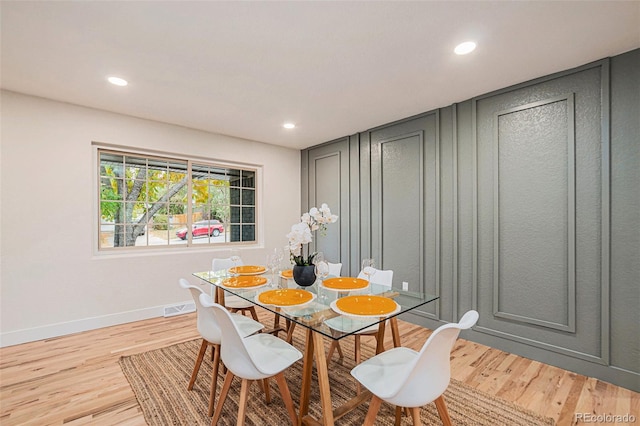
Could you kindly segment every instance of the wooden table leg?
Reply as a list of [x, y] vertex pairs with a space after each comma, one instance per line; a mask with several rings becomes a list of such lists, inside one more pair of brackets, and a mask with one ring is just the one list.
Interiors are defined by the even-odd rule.
[[323, 337], [320, 333], [312, 332], [315, 363], [320, 393], [321, 410], [323, 414], [322, 424], [326, 426], [334, 426], [334, 418], [331, 398], [327, 362], [324, 348]]
[[376, 349], [376, 354], [378, 354], [384, 352], [384, 339], [385, 325], [386, 321], [381, 321], [379, 324], [378, 328], [378, 332], [376, 338], [377, 342]]
[[280, 324], [280, 316], [279, 311], [280, 313], [280, 308], [278, 307], [276, 308], [276, 312], [274, 315], [274, 322], [273, 326], [274, 334], [277, 338], [278, 337], [278, 333], [281, 329]]
[[398, 329], [397, 317], [394, 317], [389, 320], [392, 332], [393, 341], [394, 347], [401, 347], [399, 328]]
[[308, 414], [310, 398], [310, 389], [312, 377], [313, 361], [314, 345], [312, 337], [313, 332], [309, 329], [306, 329], [305, 350], [303, 356], [303, 363], [302, 378], [300, 399], [299, 420], [299, 424], [302, 424], [302, 418]]
[[225, 293], [223, 289], [219, 287], [216, 287], [216, 303], [221, 304], [219, 305], [225, 306], [225, 297], [224, 293]]

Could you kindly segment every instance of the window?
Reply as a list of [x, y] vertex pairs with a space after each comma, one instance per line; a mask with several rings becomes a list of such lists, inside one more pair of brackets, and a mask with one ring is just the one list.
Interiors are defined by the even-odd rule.
[[221, 244], [233, 242], [254, 242], [256, 238], [256, 170], [219, 165], [182, 159], [145, 156], [136, 154], [99, 149], [99, 182], [100, 228], [99, 249], [114, 249], [130, 247], [169, 246], [187, 246], [207, 244]]

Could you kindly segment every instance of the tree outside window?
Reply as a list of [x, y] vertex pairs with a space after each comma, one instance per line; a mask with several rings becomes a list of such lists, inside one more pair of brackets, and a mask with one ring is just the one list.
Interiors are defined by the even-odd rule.
[[[115, 249], [124, 247], [169, 246], [227, 243], [241, 241], [250, 242], [255, 241], [255, 171], [173, 159], [150, 157], [111, 151], [99, 150], [100, 214], [100, 249]], [[190, 191], [192, 200], [187, 199]]]

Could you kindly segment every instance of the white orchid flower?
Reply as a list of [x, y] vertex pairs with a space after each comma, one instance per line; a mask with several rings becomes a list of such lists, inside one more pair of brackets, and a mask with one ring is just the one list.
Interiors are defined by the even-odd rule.
[[320, 208], [313, 207], [306, 213], [302, 215], [299, 222], [291, 227], [291, 231], [286, 235], [289, 241], [287, 246], [297, 265], [311, 264], [310, 260], [312, 256], [309, 252], [309, 257], [305, 260], [303, 256], [303, 246], [311, 242], [314, 231], [320, 231], [322, 235], [326, 234], [326, 228], [327, 224], [336, 222], [338, 219], [338, 215], [332, 215], [329, 206], [324, 202]]

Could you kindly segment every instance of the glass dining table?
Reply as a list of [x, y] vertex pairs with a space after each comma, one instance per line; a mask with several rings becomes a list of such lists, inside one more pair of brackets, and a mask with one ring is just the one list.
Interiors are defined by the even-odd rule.
[[[301, 288], [291, 279], [275, 273], [261, 273], [259, 269], [249, 275], [231, 276], [227, 270], [195, 272], [194, 276], [211, 285], [212, 296], [223, 306], [225, 296], [236, 296], [274, 313], [274, 328], [265, 332], [286, 333], [286, 340], [291, 342], [294, 328], [299, 325], [305, 331], [302, 378], [299, 406], [299, 425], [333, 425], [335, 421], [372, 396], [367, 390], [360, 392], [344, 404], [336, 408], [332, 406], [328, 367], [323, 340], [337, 341], [377, 325], [377, 339], [376, 354], [384, 351], [384, 335], [386, 326], [391, 329], [394, 347], [401, 346], [397, 316], [439, 299], [435, 295], [405, 291], [375, 283], [375, 274], [370, 283], [358, 279], [346, 277], [327, 277], [324, 281], [318, 280], [311, 286]], [[312, 372], [314, 364], [317, 372], [322, 418], [316, 419], [309, 415]], [[285, 324], [280, 323], [281, 318], [285, 319]]]

